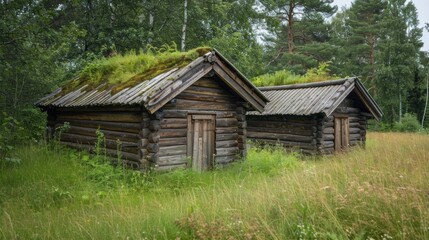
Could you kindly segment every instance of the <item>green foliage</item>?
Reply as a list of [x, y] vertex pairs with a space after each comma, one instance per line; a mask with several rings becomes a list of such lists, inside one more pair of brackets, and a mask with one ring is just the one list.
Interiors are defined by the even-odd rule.
[[329, 65], [328, 61], [320, 64], [317, 68], [312, 68], [307, 71], [304, 75], [297, 75], [290, 71], [285, 69], [283, 70], [277, 71], [271, 74], [266, 74], [253, 78], [252, 81], [256, 86], [272, 86], [293, 84], [304, 83], [318, 82], [322, 81], [329, 80], [339, 79], [339, 77], [334, 75], [330, 75]]
[[16, 146], [21, 143], [24, 139], [23, 129], [20, 122], [19, 122], [11, 116], [9, 116], [4, 111], [2, 114], [0, 129], [0, 164], [19, 164], [21, 160], [13, 156], [12, 154]]
[[292, 153], [288, 153], [282, 146], [278, 145], [273, 147], [267, 146], [261, 146], [248, 149], [248, 155], [246, 160], [237, 166], [245, 171], [249, 171], [249, 173], [261, 173], [269, 175], [276, 175], [284, 171], [293, 169], [298, 166], [298, 158], [296, 154]]
[[217, 33], [217, 37], [210, 40], [207, 44], [208, 45], [219, 50], [221, 53], [243, 73], [250, 78], [261, 74], [264, 70], [263, 62], [254, 60], [262, 59], [263, 55], [263, 49], [255, 40], [248, 36], [246, 36], [240, 32], [234, 31], [235, 29], [229, 24], [220, 28], [216, 28]]
[[394, 131], [405, 132], [416, 132], [420, 130], [421, 128], [421, 126], [415, 115], [408, 113], [407, 113], [402, 117], [401, 122], [395, 122], [393, 129]]
[[109, 58], [102, 58], [91, 63], [83, 69], [78, 78], [66, 84], [64, 88], [69, 91], [74, 90], [84, 85], [89, 85], [97, 88], [100, 84], [105, 83], [109, 86], [118, 85], [115, 91], [118, 91], [126, 87], [133, 86], [143, 81], [148, 80], [162, 73], [175, 68], [179, 68], [188, 64], [198, 57], [210, 51], [210, 48], [199, 48], [193, 49], [187, 52], [180, 52], [176, 50], [175, 46], [164, 45], [163, 47], [159, 48], [152, 47], [145, 52], [136, 53], [134, 50], [123, 55], [120, 54]]

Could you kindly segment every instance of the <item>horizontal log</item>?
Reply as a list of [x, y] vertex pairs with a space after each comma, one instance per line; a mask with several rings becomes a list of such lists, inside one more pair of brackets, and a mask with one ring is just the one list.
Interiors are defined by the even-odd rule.
[[261, 127], [249, 126], [247, 127], [247, 131], [250, 132], [258, 132], [275, 133], [292, 134], [296, 135], [313, 136], [314, 131], [315, 133], [314, 129], [310, 128], [306, 129], [302, 129], [298, 128], [299, 129], [289, 128], [271, 128], [265, 127], [262, 125]]
[[[124, 152], [134, 153], [137, 154], [138, 152], [138, 144], [134, 142], [117, 142], [116, 140], [104, 139], [104, 144], [106, 148], [111, 149], [116, 151], [119, 147], [119, 151]], [[61, 136], [61, 141], [76, 143], [80, 144], [91, 145], [95, 146], [96, 141], [97, 143], [97, 138], [93, 137], [75, 134], [63, 133]]]
[[211, 88], [215, 88], [222, 89], [224, 88], [219, 81], [214, 78], [208, 77], [204, 77], [192, 84], [192, 86], [197, 86]]
[[[94, 153], [95, 149], [95, 146], [91, 145], [68, 142], [62, 141], [61, 143], [70, 147], [78, 149], [86, 150], [92, 153]], [[139, 154], [130, 153], [124, 152], [120, 152], [121, 158], [135, 161], [139, 162]], [[107, 155], [113, 156], [116, 157], [118, 156], [118, 151], [110, 149], [105, 149]]]
[[98, 106], [96, 107], [61, 107], [55, 108], [56, 111], [60, 113], [75, 112], [138, 112], [139, 115], [142, 111], [144, 111], [141, 107], [137, 106], [121, 106], [123, 107], [116, 106], [112, 107], [112, 106], [101, 107], [103, 106]]
[[169, 138], [182, 137], [186, 137], [187, 135], [187, 129], [162, 129], [158, 131], [161, 138]]
[[261, 122], [261, 121], [266, 122], [276, 122], [289, 124], [302, 125], [316, 125], [317, 123], [317, 118], [314, 118], [314, 116], [295, 116], [291, 115], [273, 116], [260, 116], [248, 115], [247, 117], [248, 121], [252, 121]]
[[349, 117], [349, 123], [358, 122], [360, 121], [360, 117]]
[[[105, 130], [99, 130], [105, 135], [103, 136], [107, 139], [115, 140], [119, 139], [120, 141], [129, 142], [136, 142], [140, 139], [138, 135], [139, 134], [128, 133], [124, 132], [120, 132]], [[97, 129], [91, 128], [81, 127], [71, 126], [68, 130], [63, 133], [77, 134], [80, 135], [96, 137], [96, 133]], [[61, 125], [57, 125], [56, 127], [57, 127]]]
[[98, 121], [119, 122], [136, 123], [140, 123], [142, 119], [142, 117], [140, 113], [132, 112], [95, 112], [97, 113], [89, 112], [85, 113], [73, 112], [66, 112], [62, 113], [58, 113], [57, 116], [57, 120], [67, 121], [74, 120], [85, 120]]
[[324, 122], [323, 124], [323, 128], [327, 128], [332, 127], [333, 128], [334, 127], [334, 123], [332, 122]]
[[187, 128], [187, 125], [188, 123], [186, 118], [165, 118], [161, 120], [161, 128], [165, 129], [170, 128], [176, 129], [177, 128]]
[[231, 103], [235, 102], [237, 100], [235, 97], [231, 96], [217, 96], [202, 94], [198, 94], [187, 92], [183, 92], [175, 98], [180, 99], [189, 100], [205, 102], [224, 103]]
[[238, 145], [238, 141], [236, 140], [228, 140], [224, 141], [216, 141], [216, 148], [222, 148], [237, 147]]
[[229, 110], [235, 110], [236, 108], [236, 104], [232, 103], [223, 103], [203, 102], [189, 100], [177, 99], [175, 104], [168, 104], [164, 106], [165, 109], [169, 109], [172, 108], [177, 109], [198, 110], [216, 110], [220, 111]]
[[238, 139], [238, 133], [223, 133], [219, 134], [216, 134], [216, 141], [234, 140]]
[[187, 138], [185, 137], [180, 137], [176, 138], [160, 138], [159, 143], [159, 145], [163, 147], [164, 146], [169, 146], [182, 145], [186, 145], [187, 143]]
[[285, 141], [280, 141], [269, 139], [258, 139], [253, 141], [257, 143], [257, 144], [261, 144], [263, 145], [267, 144], [273, 146], [280, 145], [289, 148], [293, 148], [293, 147], [305, 149], [314, 149], [316, 148], [316, 144], [310, 143], [297, 142]]
[[334, 148], [323, 148], [320, 152], [323, 154], [328, 155], [332, 154], [336, 151], [335, 150]]
[[[99, 128], [104, 130], [117, 131], [124, 132], [137, 133], [139, 132], [141, 128], [141, 124], [140, 123], [136, 123], [114, 122], [101, 121], [81, 120], [71, 120], [67, 122], [69, 122], [71, 126], [76, 126], [81, 127], [92, 128], [96, 129]], [[59, 123], [57, 124], [62, 124], [66, 121], [62, 120], [57, 122]]]
[[178, 155], [187, 154], [187, 146], [185, 145], [180, 145], [176, 146], [163, 146], [159, 148], [159, 154], [158, 152], [159, 157], [163, 156], [167, 156]]
[[196, 86], [190, 86], [184, 91], [183, 92], [194, 94], [199, 94], [204, 93], [205, 95], [218, 96], [228, 97], [232, 95], [224, 89], [219, 89], [211, 88]]
[[187, 155], [185, 154], [181, 154], [179, 155], [161, 156], [158, 159], [158, 160], [157, 164], [160, 166], [172, 165], [183, 164], [187, 164]]
[[193, 110], [190, 111], [186, 109], [178, 110], [180, 109], [164, 109], [161, 113], [164, 119], [165, 118], [176, 118], [176, 119], [180, 118], [187, 119], [188, 114], [199, 114], [216, 115], [216, 118], [235, 118], [237, 114], [235, 110], [227, 111], [213, 111], [207, 110], [209, 111]]
[[263, 133], [257, 132], [259, 133], [252, 132], [248, 132], [247, 137], [250, 139], [268, 139], [285, 141], [300, 142], [304, 142], [311, 143], [315, 138], [312, 136], [305, 136], [288, 134], [270, 133]]
[[238, 147], [228, 147], [226, 148], [216, 148], [216, 155], [219, 156], [232, 155], [236, 155], [240, 152], [239, 151]]
[[324, 134], [323, 139], [328, 141], [329, 140], [334, 140], [335, 138], [334, 134]]
[[293, 123], [293, 124], [285, 122], [277, 121], [263, 121], [253, 120], [249, 119], [249, 116], [248, 116], [247, 123], [248, 128], [253, 127], [257, 127], [272, 128], [276, 129], [293, 130], [306, 130], [315, 131], [317, 130], [316, 125], [317, 127], [316, 123], [302, 124], [304, 123]]
[[237, 133], [238, 128], [236, 126], [234, 127], [216, 127], [216, 134], [232, 133]]
[[349, 133], [352, 134], [360, 134], [361, 130], [360, 128], [352, 127], [354, 128], [349, 128]]
[[324, 141], [322, 144], [323, 148], [333, 148], [335, 146], [334, 141]]
[[360, 140], [362, 137], [360, 134], [350, 134], [350, 140]]
[[162, 113], [163, 118], [181, 118], [186, 119], [188, 114], [188, 112], [187, 111], [179, 110], [164, 110], [160, 112]]
[[334, 134], [335, 132], [334, 128], [332, 127], [327, 127], [323, 129], [323, 133], [326, 134]]
[[245, 128], [246, 129], [240, 128], [238, 128], [237, 133], [240, 135], [247, 135], [247, 129]]
[[236, 118], [217, 118], [216, 121], [216, 127], [233, 127], [238, 125], [238, 122]]
[[186, 164], [176, 164], [178, 165], [174, 165], [158, 166], [154, 169], [156, 170], [159, 171], [170, 171], [176, 169], [181, 169], [186, 168]]

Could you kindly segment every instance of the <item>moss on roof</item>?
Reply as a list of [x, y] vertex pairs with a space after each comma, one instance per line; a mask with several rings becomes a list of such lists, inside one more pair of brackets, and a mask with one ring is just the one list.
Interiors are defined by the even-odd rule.
[[87, 89], [96, 89], [94, 88], [106, 89], [112, 87], [112, 92], [115, 93], [125, 88], [134, 86], [146, 80], [149, 80], [160, 74], [168, 71], [174, 68], [180, 68], [185, 66], [197, 58], [213, 50], [207, 47], [202, 47], [183, 52], [173, 51], [169, 50], [161, 52], [155, 51], [139, 52], [141, 53], [132, 52], [122, 55], [118, 55], [108, 58], [102, 58], [91, 63], [82, 70], [78, 77], [66, 83], [63, 87], [63, 93], [67, 93], [76, 90], [85, 85], [89, 85]]
[[304, 83], [321, 82], [319, 81], [334, 80], [342, 78], [335, 75], [330, 75], [328, 70], [329, 64], [327, 63], [321, 63], [318, 68], [312, 68], [307, 71], [304, 75], [299, 75], [295, 74], [288, 70], [282, 70], [258, 76], [252, 79], [252, 82], [257, 86], [274, 86], [295, 84]]

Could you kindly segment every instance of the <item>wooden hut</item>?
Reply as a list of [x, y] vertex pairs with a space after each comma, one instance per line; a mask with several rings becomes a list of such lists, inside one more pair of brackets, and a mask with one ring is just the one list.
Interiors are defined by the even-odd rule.
[[[265, 96], [216, 50], [208, 49], [196, 49], [191, 53], [173, 53], [171, 59], [164, 54], [160, 63], [128, 77], [130, 79], [113, 85], [107, 81], [101, 81], [95, 85], [87, 80], [88, 76], [84, 74], [37, 102], [35, 105], [48, 112], [48, 129], [52, 131], [66, 122], [70, 124], [69, 131], [61, 133], [60, 140], [63, 144], [73, 147], [92, 150], [97, 139], [96, 134], [97, 129], [104, 133], [107, 154], [113, 156], [120, 154], [125, 163], [141, 169], [149, 165], [159, 170], [183, 167], [191, 167], [197, 170], [210, 169], [215, 164], [225, 164], [245, 155], [246, 145], [246, 110], [253, 110], [262, 112], [267, 101]], [[103, 74], [100, 79], [107, 78]]]
[[270, 100], [263, 113], [247, 112], [248, 129], [248, 138], [264, 143], [275, 144], [281, 144], [285, 146], [298, 149], [304, 153], [313, 154], [330, 154], [355, 145], [365, 144], [368, 119], [373, 118], [379, 120], [382, 115], [381, 110], [357, 77], [345, 79], [313, 83], [266, 87], [259, 88], [266, 96]]

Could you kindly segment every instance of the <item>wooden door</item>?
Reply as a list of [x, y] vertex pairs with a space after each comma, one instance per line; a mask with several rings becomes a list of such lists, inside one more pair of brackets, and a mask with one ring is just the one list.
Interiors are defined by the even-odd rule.
[[215, 115], [198, 115], [189, 115], [188, 118], [187, 150], [187, 155], [191, 160], [191, 164], [193, 169], [199, 171], [210, 169], [212, 166], [213, 155], [215, 154]]
[[349, 121], [348, 117], [335, 117], [334, 119], [335, 139], [335, 151], [339, 151], [347, 149], [349, 145]]

